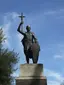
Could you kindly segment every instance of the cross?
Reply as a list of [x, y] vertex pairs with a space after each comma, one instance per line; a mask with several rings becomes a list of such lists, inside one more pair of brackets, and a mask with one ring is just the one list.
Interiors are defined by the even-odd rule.
[[24, 17], [22, 12], [21, 15], [19, 17], [21, 18], [21, 22], [23, 22], [23, 19], [25, 16]]

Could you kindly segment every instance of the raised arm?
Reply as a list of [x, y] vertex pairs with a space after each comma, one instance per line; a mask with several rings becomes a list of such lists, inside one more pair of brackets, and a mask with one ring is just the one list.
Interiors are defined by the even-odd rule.
[[[23, 35], [25, 35], [25, 32], [23, 30], [23, 26], [22, 28], [21, 26], [24, 24], [21, 22], [18, 27], [17, 31]], [[20, 27], [21, 27], [21, 29], [20, 31]]]

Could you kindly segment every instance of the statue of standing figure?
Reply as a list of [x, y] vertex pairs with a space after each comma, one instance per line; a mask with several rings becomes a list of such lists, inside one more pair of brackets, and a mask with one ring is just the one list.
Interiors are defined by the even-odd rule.
[[[38, 61], [38, 59], [40, 48], [39, 44], [36, 37], [35, 36], [33, 32], [31, 32], [31, 28], [28, 24], [26, 27], [26, 31], [27, 32], [23, 31], [23, 23], [24, 25], [23, 19], [25, 16], [24, 17], [22, 12], [21, 16], [19, 16], [21, 19], [21, 21], [18, 27], [17, 31], [23, 35], [24, 36], [22, 40], [22, 44], [24, 48], [24, 55], [25, 53], [27, 63], [29, 63], [29, 58], [32, 58], [33, 62], [33, 63], [37, 63]], [[21, 28], [21, 29], [20, 30], [20, 28]]]

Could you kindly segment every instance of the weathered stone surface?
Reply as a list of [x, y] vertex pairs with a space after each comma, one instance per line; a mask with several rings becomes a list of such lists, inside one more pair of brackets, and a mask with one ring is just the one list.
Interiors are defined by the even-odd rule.
[[16, 78], [16, 85], [47, 85], [47, 80], [45, 76], [42, 76], [43, 70], [43, 64], [24, 64], [20, 65], [20, 73], [19, 77]]
[[20, 65], [20, 75], [18, 76], [26, 76], [24, 77], [28, 76], [26, 77], [31, 76], [42, 76], [43, 70], [43, 64], [24, 64]]
[[46, 79], [46, 77], [44, 76], [36, 77], [38, 76], [28, 76], [30, 77], [26, 76], [21, 76], [23, 77], [17, 77], [16, 80], [19, 80], [24, 79], [22, 80], [27, 79]]
[[18, 79], [20, 80], [16, 80], [16, 85], [47, 85], [47, 80], [45, 79]]

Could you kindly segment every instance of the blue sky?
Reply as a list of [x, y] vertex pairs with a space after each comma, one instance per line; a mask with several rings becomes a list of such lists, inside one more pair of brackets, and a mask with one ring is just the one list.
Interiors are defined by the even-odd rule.
[[[62, 0], [32, 0], [31, 1], [29, 0], [0, 0], [0, 27], [2, 27], [7, 38], [7, 39], [4, 45], [10, 49], [15, 49], [15, 51], [19, 53], [20, 59], [20, 60], [17, 66], [18, 66], [19, 69], [19, 65], [22, 64], [26, 63], [25, 58], [23, 51], [23, 48], [21, 42], [20, 42], [23, 36], [17, 32], [17, 28], [20, 22], [20, 20], [17, 16], [21, 14], [22, 11], [26, 17], [25, 16], [24, 23], [24, 29], [27, 24], [30, 24], [31, 28], [31, 32], [32, 30], [35, 34], [39, 42], [41, 49], [38, 63], [40, 63], [44, 64], [44, 75], [47, 76], [48, 81], [48, 85], [60, 85], [60, 84], [64, 79], [64, 65], [63, 67], [64, 63], [64, 1]], [[13, 75], [17, 76], [19, 74], [19, 70]], [[31, 59], [30, 62], [31, 63], [32, 63]]]

